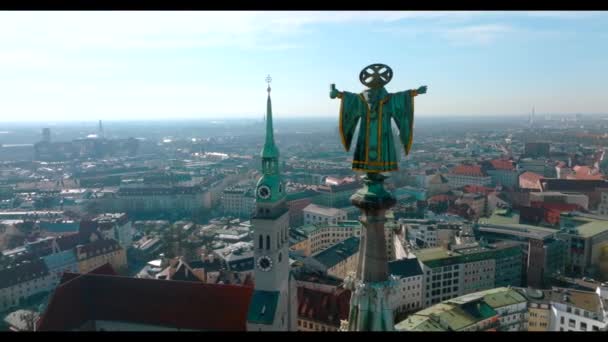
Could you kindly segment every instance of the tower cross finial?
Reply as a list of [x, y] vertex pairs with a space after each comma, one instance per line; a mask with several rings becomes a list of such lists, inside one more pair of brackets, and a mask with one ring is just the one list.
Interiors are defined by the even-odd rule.
[[271, 76], [269, 75], [267, 75], [266, 79], [265, 79], [268, 84], [267, 92], [270, 93], [271, 89], [270, 84], [272, 80]]

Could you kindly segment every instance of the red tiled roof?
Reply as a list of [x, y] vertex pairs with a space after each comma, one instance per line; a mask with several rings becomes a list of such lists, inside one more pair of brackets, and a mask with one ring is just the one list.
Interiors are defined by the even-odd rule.
[[578, 165], [573, 168], [573, 171], [576, 173], [567, 176], [568, 179], [591, 180], [601, 180], [604, 178], [602, 174], [596, 169], [588, 166], [578, 166]]
[[253, 287], [244, 286], [205, 284], [198, 282], [145, 279], [96, 274], [84, 274], [68, 280], [57, 287], [39, 324], [39, 331], [61, 331], [78, 329], [88, 321], [95, 320], [118, 321], [177, 328], [181, 329], [227, 331], [246, 331], [246, 318]]
[[450, 200], [450, 196], [443, 194], [440, 194], [432, 196], [428, 199], [429, 204], [430, 203], [445, 202]]
[[473, 193], [488, 194], [495, 191], [495, 190], [496, 189], [487, 187], [475, 185], [465, 185], [462, 190], [466, 193]]
[[453, 175], [454, 174], [458, 175], [477, 176], [481, 177], [485, 176], [484, 172], [482, 171], [481, 166], [477, 165], [460, 165], [451, 170]]
[[541, 175], [530, 171], [526, 171], [519, 176], [519, 178], [530, 182], [537, 182], [540, 180], [544, 178], [545, 177]]
[[333, 326], [340, 327], [340, 320], [348, 319], [348, 314], [351, 294], [349, 290], [340, 289], [334, 293], [330, 293], [298, 286], [298, 316], [303, 319], [311, 320]]
[[549, 210], [555, 210], [561, 212], [575, 211], [579, 211], [583, 209], [582, 207], [576, 204], [566, 203], [548, 203], [537, 201], [532, 201], [530, 206], [534, 207], [541, 208]]
[[490, 162], [493, 167], [498, 170], [514, 170], [514, 166], [512, 162], [513, 161], [508, 160], [494, 159], [496, 160], [491, 160]]

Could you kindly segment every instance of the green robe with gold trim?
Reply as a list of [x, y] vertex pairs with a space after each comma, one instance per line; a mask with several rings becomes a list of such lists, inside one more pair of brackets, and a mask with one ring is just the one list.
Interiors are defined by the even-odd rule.
[[344, 148], [349, 151], [356, 127], [359, 121], [361, 122], [352, 165], [353, 170], [368, 172], [381, 172], [394, 171], [398, 169], [397, 153], [399, 153], [394, 143], [391, 123], [394, 119], [399, 131], [399, 139], [408, 155], [412, 144], [413, 132], [414, 98], [416, 90], [409, 90], [391, 94], [383, 87], [378, 89], [369, 89], [360, 94], [342, 92], [339, 123], [340, 134]]

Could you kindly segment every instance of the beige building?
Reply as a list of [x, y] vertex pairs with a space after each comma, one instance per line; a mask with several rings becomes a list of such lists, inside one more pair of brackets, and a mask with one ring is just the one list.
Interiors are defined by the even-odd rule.
[[126, 252], [115, 239], [98, 239], [84, 245], [80, 245], [76, 247], [76, 255], [78, 262], [78, 272], [82, 274], [95, 269], [107, 263], [109, 263], [116, 272], [120, 273], [126, 271], [127, 267]]
[[531, 302], [528, 306], [529, 315], [528, 324], [528, 331], [549, 331], [550, 324], [551, 320], [551, 309], [549, 303], [535, 303]]
[[[359, 237], [361, 233], [361, 222], [352, 220], [354, 221], [341, 221], [336, 224], [313, 224], [291, 229], [292, 242], [290, 248], [292, 250], [300, 250], [305, 256], [309, 256], [324, 250], [350, 237]], [[399, 226], [394, 220], [391, 212], [387, 216], [387, 221], [385, 225], [385, 240], [387, 248], [387, 254], [389, 261], [394, 259], [396, 254], [394, 240]]]

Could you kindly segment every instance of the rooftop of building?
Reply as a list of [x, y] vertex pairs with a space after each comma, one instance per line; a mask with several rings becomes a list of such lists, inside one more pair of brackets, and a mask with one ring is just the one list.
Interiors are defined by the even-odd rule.
[[344, 210], [330, 207], [327, 207], [311, 203], [303, 209], [303, 212], [308, 212], [313, 213], [318, 215], [329, 216], [329, 217], [346, 215], [346, 214]]
[[86, 274], [76, 274], [66, 273], [51, 298], [47, 308], [38, 324], [38, 331], [61, 331], [81, 329], [84, 323], [98, 320], [126, 322], [183, 329], [217, 331], [246, 331], [246, 320], [248, 307], [254, 288], [246, 286], [205, 284], [198, 282], [145, 279], [117, 276], [107, 272], [93, 272]]
[[507, 306], [526, 302], [526, 298], [513, 289], [502, 287], [483, 291], [477, 292], [454, 298], [432, 306], [415, 313], [396, 325], [396, 330], [413, 331], [456, 331], [464, 329], [481, 321], [497, 316], [496, 309]]
[[287, 193], [286, 198], [287, 201], [294, 201], [303, 199], [307, 198], [311, 198], [315, 196], [319, 195], [319, 193], [315, 191], [306, 189], [307, 190], [295, 192]]
[[608, 231], [608, 218], [595, 215], [591, 215], [582, 213], [574, 212], [569, 212], [567, 213], [562, 213], [560, 216], [564, 218], [568, 218], [568, 221], [575, 224], [574, 228], [577, 234], [585, 238], [589, 238]]
[[596, 292], [565, 288], [553, 287], [552, 289], [538, 290], [540, 289], [517, 288], [518, 292], [526, 297], [530, 301], [536, 303], [555, 303], [567, 305], [579, 308], [594, 313], [600, 313], [602, 308], [601, 298]]
[[[523, 237], [539, 239], [545, 239], [555, 234], [557, 230], [553, 229], [519, 223], [519, 214], [505, 209], [498, 209], [488, 218], [480, 218], [478, 224], [480, 229], [487, 231], [503, 232]], [[497, 226], [495, 227], [488, 227], [490, 226]]]
[[[340, 279], [324, 273], [317, 270], [311, 269], [307, 267], [297, 267], [293, 272], [294, 277], [297, 281], [314, 283], [319, 284], [328, 285], [337, 287], [344, 282]], [[290, 254], [290, 258], [294, 255]]]
[[408, 259], [402, 259], [391, 261], [388, 264], [389, 272], [391, 275], [395, 275], [401, 278], [406, 278], [410, 277], [419, 276], [423, 274], [423, 272], [417, 258], [412, 258]]
[[592, 180], [570, 179], [558, 179], [548, 178], [541, 181], [541, 187], [542, 191], [555, 191], [578, 192], [592, 192], [599, 188], [608, 188], [608, 181], [604, 180]]
[[530, 182], [534, 182], [535, 183], [544, 178], [544, 176], [534, 172], [530, 171], [526, 171], [519, 175], [519, 179], [521, 180], [525, 180]]
[[459, 165], [457, 166], [451, 170], [451, 174], [453, 175], [472, 176], [479, 177], [483, 177], [487, 176], [487, 175], [481, 167], [480, 165]]
[[503, 287], [496, 288], [472, 293], [448, 300], [447, 302], [461, 304], [477, 300], [483, 298], [484, 302], [494, 309], [516, 304], [526, 302], [526, 298], [514, 289]]
[[30, 261], [29, 260], [13, 266], [9, 266], [1, 270], [0, 271], [0, 289], [7, 288], [18, 284], [47, 276], [49, 273], [47, 266], [43, 260], [38, 259]]
[[346, 239], [318, 253], [312, 257], [328, 268], [330, 268], [345, 260], [358, 252], [360, 239], [354, 236]]
[[494, 255], [499, 252], [516, 253], [517, 251], [521, 251], [521, 246], [514, 242], [502, 242], [486, 246], [482, 246], [476, 243], [475, 245], [452, 250], [448, 250], [442, 247], [428, 248], [417, 250], [414, 253], [419, 261], [430, 267], [435, 267], [465, 262], [472, 262], [486, 259]]
[[498, 170], [514, 170], [515, 168], [513, 162], [510, 160], [499, 159], [495, 159], [490, 161], [491, 166], [495, 169]]
[[297, 290], [298, 301], [298, 318], [305, 319], [336, 327], [340, 327], [340, 321], [348, 319], [349, 306], [351, 293], [349, 290], [339, 289], [335, 292], [331, 293], [299, 286]]

